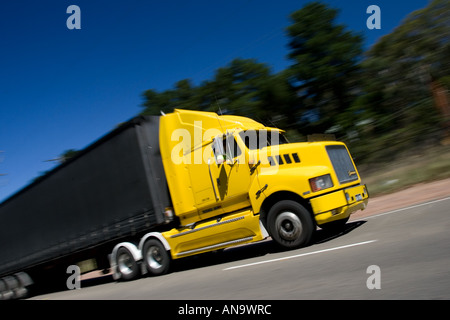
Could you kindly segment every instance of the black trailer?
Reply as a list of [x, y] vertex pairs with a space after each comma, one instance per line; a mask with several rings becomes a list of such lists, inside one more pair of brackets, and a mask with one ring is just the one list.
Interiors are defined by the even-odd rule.
[[35, 276], [52, 270], [63, 269], [82, 260], [97, 258], [99, 267], [107, 265], [107, 255], [121, 239], [139, 238], [142, 234], [167, 223], [164, 212], [171, 204], [159, 149], [159, 117], [139, 116], [123, 124], [108, 134], [81, 151], [77, 155], [36, 180], [0, 204], [0, 286], [6, 286], [12, 275], [22, 272]]

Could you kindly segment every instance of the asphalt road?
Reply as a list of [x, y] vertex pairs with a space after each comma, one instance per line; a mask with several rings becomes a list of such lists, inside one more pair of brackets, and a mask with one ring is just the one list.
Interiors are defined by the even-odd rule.
[[450, 197], [415, 206], [368, 217], [348, 223], [344, 232], [334, 234], [318, 230], [313, 244], [305, 248], [289, 251], [279, 251], [270, 240], [225, 250], [221, 253], [210, 254], [177, 260], [171, 273], [160, 277], [148, 277], [130, 282], [114, 282], [110, 276], [82, 281], [80, 290], [70, 290], [36, 296], [31, 299], [180, 299], [249, 300], [274, 299], [450, 299]]

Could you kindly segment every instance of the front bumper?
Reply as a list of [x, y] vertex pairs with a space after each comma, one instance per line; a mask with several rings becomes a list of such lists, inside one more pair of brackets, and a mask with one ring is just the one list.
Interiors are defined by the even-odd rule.
[[363, 210], [367, 207], [369, 197], [366, 185], [357, 185], [359, 186], [352, 187], [326, 194], [310, 200], [317, 224], [320, 225], [330, 222], [347, 218], [353, 213], [358, 210]]

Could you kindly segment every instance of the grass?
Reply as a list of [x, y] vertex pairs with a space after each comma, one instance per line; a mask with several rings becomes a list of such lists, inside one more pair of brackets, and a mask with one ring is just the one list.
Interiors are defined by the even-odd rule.
[[368, 187], [371, 196], [386, 194], [405, 189], [417, 184], [444, 179], [450, 177], [450, 146], [439, 146], [422, 149], [415, 153], [409, 152], [398, 156], [395, 160], [388, 163], [366, 164], [358, 167], [363, 181]]

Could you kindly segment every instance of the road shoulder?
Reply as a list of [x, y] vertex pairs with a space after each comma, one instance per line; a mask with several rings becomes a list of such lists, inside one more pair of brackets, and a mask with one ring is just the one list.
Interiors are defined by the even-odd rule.
[[[428, 183], [423, 183], [415, 185], [401, 191], [386, 195], [378, 196], [370, 199], [367, 207], [365, 210], [356, 212], [351, 216], [351, 220], [355, 220], [376, 214], [378, 214], [430, 201], [442, 199], [450, 196], [450, 178]], [[367, 185], [368, 189], [370, 195], [370, 185]]]

